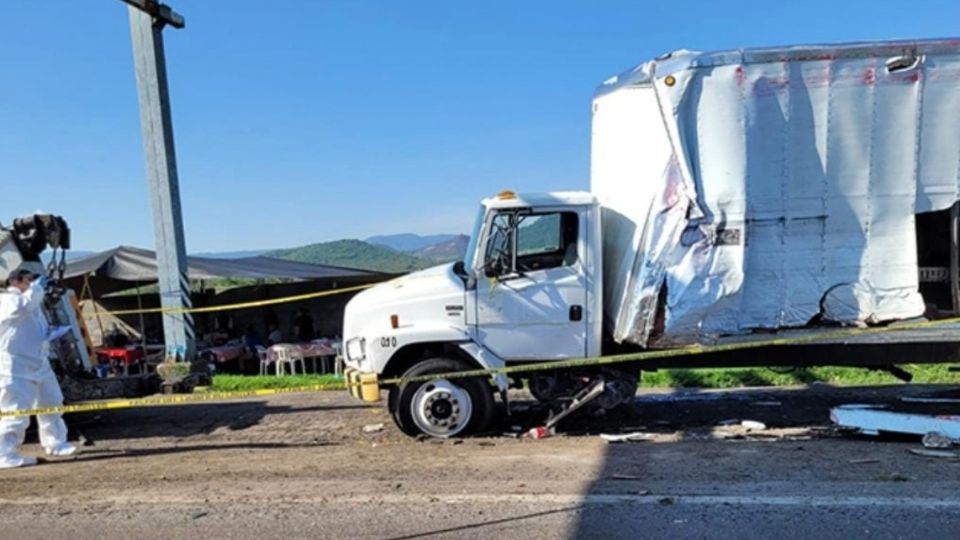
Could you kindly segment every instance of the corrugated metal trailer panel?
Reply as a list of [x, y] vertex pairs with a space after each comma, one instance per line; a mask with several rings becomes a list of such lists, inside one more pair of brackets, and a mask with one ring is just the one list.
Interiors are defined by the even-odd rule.
[[592, 189], [605, 207], [605, 313], [616, 340], [646, 345], [663, 299], [663, 342], [677, 344], [702, 341], [704, 337], [807, 325], [813, 318], [849, 324], [875, 323], [921, 316], [926, 308], [919, 292], [915, 213], [944, 210], [957, 202], [960, 185], [960, 40], [938, 40], [742, 50], [708, 54], [680, 51], [613, 78], [598, 90], [594, 103]]

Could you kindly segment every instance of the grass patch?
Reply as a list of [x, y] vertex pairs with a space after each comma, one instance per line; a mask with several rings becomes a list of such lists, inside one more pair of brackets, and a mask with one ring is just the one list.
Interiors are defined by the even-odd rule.
[[[816, 382], [821, 382], [841, 386], [897, 384], [902, 382], [888, 373], [859, 368], [837, 367], [814, 367], [810, 368], [798, 368], [787, 371], [762, 368], [690, 369], [669, 369], [643, 373], [641, 387], [669, 387], [724, 388], [807, 385]], [[949, 383], [955, 384], [960, 383], [960, 375], [948, 371], [948, 365], [940, 364], [905, 364], [900, 366], [914, 375], [913, 382], [922, 384]]]
[[263, 376], [239, 375], [215, 375], [210, 390], [215, 391], [245, 391], [263, 389], [280, 389], [313, 385], [329, 385], [333, 387], [343, 387], [343, 378], [330, 374], [322, 375], [297, 375], [275, 376], [271, 375]]
[[[835, 367], [795, 368], [788, 371], [759, 368], [668, 369], [643, 373], [641, 387], [701, 388], [731, 388], [777, 386], [800, 386], [818, 382], [841, 386], [900, 384], [900, 380], [885, 372], [857, 368]], [[222, 374], [214, 376], [210, 391], [246, 391], [260, 389], [279, 389], [313, 385], [331, 385], [332, 389], [343, 388], [343, 378], [332, 375], [259, 376]], [[913, 383], [923, 384], [960, 384], [960, 374], [950, 373], [946, 364], [916, 365], [905, 364], [900, 366], [914, 375]]]

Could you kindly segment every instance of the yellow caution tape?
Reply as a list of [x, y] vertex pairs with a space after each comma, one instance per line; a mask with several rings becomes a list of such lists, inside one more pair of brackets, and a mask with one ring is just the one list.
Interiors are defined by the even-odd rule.
[[162, 307], [154, 308], [108, 311], [95, 310], [91, 315], [98, 316], [114, 315], [112, 316], [144, 314], [205, 313], [253, 308], [307, 300], [340, 294], [359, 291], [373, 287], [382, 282], [374, 283], [296, 295], [286, 297], [213, 306], [185, 308], [166, 308]]
[[178, 405], [201, 402], [220, 401], [239, 399], [245, 399], [283, 394], [341, 390], [347, 387], [343, 384], [326, 384], [324, 385], [309, 385], [285, 388], [212, 392], [127, 399], [85, 402], [68, 405], [0, 412], [0, 418], [10, 417], [90, 412], [136, 408]]
[[412, 377], [397, 377], [371, 381], [330, 385], [313, 385], [276, 389], [208, 393], [79, 403], [65, 406], [4, 412], [0, 412], [0, 418], [7, 417], [73, 413], [173, 405], [190, 403], [252, 398], [282, 394], [340, 390], [353, 386], [376, 385], [395, 385], [441, 379], [452, 379], [489, 376], [499, 374], [527, 373], [536, 371], [565, 369], [685, 356], [703, 355], [712, 353], [816, 343], [822, 341], [950, 325], [960, 323], [960, 317], [938, 320], [898, 324], [894, 326], [866, 328], [847, 328], [794, 337], [787, 337], [714, 345], [695, 345], [674, 349], [650, 350], [634, 353], [542, 362], [495, 368], [479, 369]]
[[383, 281], [354, 286], [289, 296], [285, 297], [213, 306], [182, 308], [163, 308], [165, 307], [108, 311], [95, 310], [90, 316], [154, 314], [205, 313], [246, 309], [295, 302], [336, 295], [345, 293], [361, 291], [385, 283], [394, 283], [399, 286], [406, 281], [424, 278], [413, 275], [405, 275]]
[[[807, 344], [866, 335], [880, 334], [950, 325], [960, 323], [960, 317], [899, 324], [893, 326], [862, 328], [845, 328], [829, 331], [824, 331], [802, 336], [777, 338], [712, 345], [693, 344], [682, 348], [650, 350], [633, 353], [530, 363], [494, 368], [467, 370], [442, 374], [382, 379], [376, 382], [382, 385], [391, 385], [440, 379], [466, 378], [500, 374], [509, 374], [603, 365], [686, 356], [693, 356], [724, 352]], [[960, 346], [960, 329], [958, 329], [958, 346]]]

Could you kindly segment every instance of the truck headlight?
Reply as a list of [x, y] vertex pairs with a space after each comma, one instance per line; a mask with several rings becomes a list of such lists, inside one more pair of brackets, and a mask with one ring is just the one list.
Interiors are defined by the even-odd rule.
[[360, 361], [365, 359], [365, 339], [360, 337], [356, 337], [346, 341], [346, 351], [348, 360], [355, 361]]

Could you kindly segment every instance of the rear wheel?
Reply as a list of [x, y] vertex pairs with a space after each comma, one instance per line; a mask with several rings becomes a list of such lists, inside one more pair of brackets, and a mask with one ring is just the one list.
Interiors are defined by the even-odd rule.
[[[484, 430], [489, 426], [494, 412], [494, 402], [491, 386], [483, 378], [451, 378], [405, 383], [391, 389], [389, 396], [389, 409], [396, 424], [404, 432], [412, 436], [423, 434], [433, 437], [445, 438]], [[469, 370], [472, 366], [458, 359], [434, 358], [418, 363], [403, 374], [403, 378]]]

